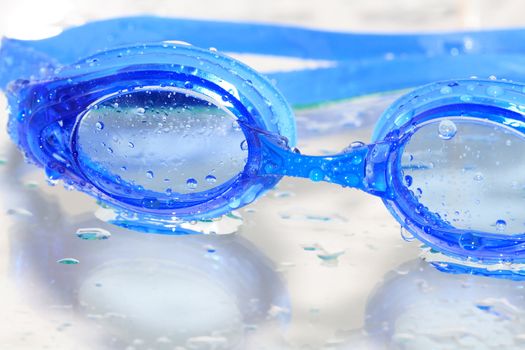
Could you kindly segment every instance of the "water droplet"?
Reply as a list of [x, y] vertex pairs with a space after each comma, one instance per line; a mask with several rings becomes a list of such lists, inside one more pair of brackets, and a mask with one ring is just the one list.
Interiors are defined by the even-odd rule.
[[501, 219], [496, 221], [496, 227], [497, 231], [501, 231], [500, 232], [505, 231], [507, 224], [505, 220], [504, 220]]
[[205, 179], [208, 183], [212, 184], [216, 182], [217, 180], [215, 176], [210, 174], [211, 175], [207, 175]]
[[193, 88], [193, 84], [189, 81], [187, 81], [184, 83], [184, 87], [188, 89], [192, 89]]
[[194, 189], [196, 188], [198, 184], [197, 180], [193, 178], [189, 178], [188, 180], [187, 178], [186, 184], [189, 189]]
[[136, 108], [135, 113], [139, 115], [143, 115], [145, 113], [145, 109], [141, 107], [137, 107], [139, 108]]
[[344, 179], [346, 184], [351, 187], [354, 187], [358, 185], [360, 181], [359, 177], [353, 174], [349, 174], [344, 177]]
[[135, 147], [134, 143], [130, 142], [128, 142], [128, 147], [130, 148], [134, 148]]
[[479, 172], [478, 171], [475, 175], [474, 173], [473, 180], [477, 181], [481, 181], [485, 178], [484, 177], [483, 173]]
[[446, 119], [448, 120], [442, 120], [439, 124], [438, 129], [438, 133], [440, 138], [446, 140], [448, 140], [452, 138], [456, 135], [457, 129], [456, 125], [453, 121]]
[[239, 198], [232, 197], [229, 202], [229, 207], [233, 209], [239, 208], [241, 205], [241, 199]]
[[31, 217], [34, 215], [29, 210], [22, 208], [11, 208], [6, 211], [7, 216], [8, 215], [10, 215], [24, 217]]
[[154, 172], [150, 170], [149, 169], [146, 173], [146, 177], [150, 179], [153, 179], [154, 177]]
[[243, 140], [240, 145], [241, 150], [245, 150], [244, 151], [248, 150], [248, 144], [247, 140]]
[[49, 185], [54, 186], [62, 176], [63, 172], [59, 171], [56, 167], [57, 166], [47, 166], [45, 169], [46, 178]]
[[218, 51], [217, 48], [213, 47], [211, 47], [210, 46], [209, 51], [213, 52], [217, 52]]
[[287, 191], [278, 191], [274, 193], [274, 197], [279, 198], [286, 198], [291, 197], [295, 194], [293, 192]]
[[332, 263], [337, 263], [339, 257], [345, 253], [344, 251], [330, 252], [323, 251], [322, 253], [318, 254], [317, 253], [317, 257], [325, 262]]
[[325, 175], [323, 171], [321, 169], [315, 168], [311, 170], [309, 174], [309, 177], [312, 181], [316, 181], [315, 182], [323, 180]]
[[96, 129], [100, 131], [101, 130], [104, 128], [104, 124], [102, 122], [98, 121], [97, 123], [96, 121], [95, 127], [96, 125]]
[[108, 239], [112, 235], [108, 231], [101, 228], [80, 228], [75, 233], [78, 238], [85, 240], [104, 240]]
[[354, 141], [356, 142], [352, 142], [350, 145], [343, 149], [342, 153], [350, 153], [353, 149], [364, 146], [365, 144], [363, 142], [359, 141]]
[[79, 264], [80, 261], [76, 259], [72, 258], [65, 258], [57, 260], [57, 263], [67, 265], [74, 265]]
[[460, 95], [460, 100], [464, 102], [470, 102], [472, 100], [472, 96], [468, 95], [462, 95], [461, 97]]
[[316, 243], [311, 243], [313, 244], [303, 244], [301, 245], [303, 249], [303, 250], [308, 251], [315, 251], [320, 250], [320, 246]]
[[491, 96], [496, 97], [500, 96], [504, 94], [504, 91], [501, 87], [497, 86], [489, 86], [486, 90], [487, 95]]
[[235, 131], [240, 131], [241, 129], [240, 125], [236, 122], [234, 122], [236, 121], [232, 122], [232, 129]]
[[360, 164], [362, 162], [363, 158], [359, 155], [354, 155], [351, 160], [351, 163], [355, 165]]
[[481, 238], [470, 233], [465, 233], [460, 236], [459, 240], [459, 244], [463, 249], [473, 251], [471, 250], [476, 250], [480, 248], [482, 244], [482, 240], [480, 239]]
[[356, 148], [361, 147], [365, 145], [363, 142], [359, 141], [354, 141], [356, 142], [352, 142], [349, 146], [351, 148]]
[[445, 86], [440, 89], [441, 94], [450, 94], [452, 92], [452, 88], [448, 86]]
[[33, 189], [38, 188], [38, 183], [34, 181], [29, 181], [24, 185], [28, 188]]
[[159, 202], [156, 197], [147, 197], [142, 200], [142, 206], [146, 208], [153, 209], [154, 209], [158, 208], [160, 203]]
[[409, 187], [411, 186], [413, 182], [413, 178], [409, 175], [406, 175], [405, 178], [405, 182], [408, 188]]
[[408, 231], [402, 226], [400, 228], [400, 232], [402, 239], [406, 241], [406, 242], [410, 242], [415, 240], [415, 237]]

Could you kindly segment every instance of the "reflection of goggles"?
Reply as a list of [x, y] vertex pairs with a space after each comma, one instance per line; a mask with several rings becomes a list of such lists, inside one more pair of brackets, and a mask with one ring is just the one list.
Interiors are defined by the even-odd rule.
[[[4, 39], [1, 55], [1, 82], [13, 81], [7, 89], [11, 112], [9, 133], [30, 160], [44, 167], [51, 181], [59, 179], [122, 210], [135, 213], [144, 224], [177, 218], [187, 220], [212, 218], [248, 204], [274, 185], [286, 174], [358, 188], [381, 197], [396, 219], [410, 232], [431, 247], [452, 256], [492, 263], [505, 259], [523, 263], [523, 191], [525, 180], [516, 167], [525, 164], [524, 118], [522, 113], [523, 89], [519, 84], [489, 80], [463, 80], [427, 85], [401, 98], [387, 110], [377, 125], [372, 145], [354, 144], [339, 155], [319, 157], [305, 156], [291, 150], [295, 143], [294, 115], [281, 94], [261, 75], [227, 56], [179, 43], [165, 42], [175, 36], [202, 46], [219, 46], [226, 51], [271, 54], [332, 61], [323, 68], [275, 74], [271, 76], [294, 104], [309, 104], [354, 95], [401, 88], [455, 76], [501, 74], [521, 79], [524, 58], [519, 53], [524, 32], [518, 31], [411, 36], [352, 35], [256, 25], [214, 23], [145, 18], [98, 22], [70, 30], [54, 38], [33, 42]], [[501, 48], [501, 36], [517, 47]], [[73, 63], [79, 57], [89, 57]]]

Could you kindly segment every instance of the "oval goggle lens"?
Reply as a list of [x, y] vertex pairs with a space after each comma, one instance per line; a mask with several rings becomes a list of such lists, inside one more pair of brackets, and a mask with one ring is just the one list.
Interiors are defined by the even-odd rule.
[[77, 127], [76, 142], [78, 161], [86, 176], [106, 192], [123, 197], [141, 197], [142, 192], [160, 199], [168, 200], [175, 197], [211, 190], [228, 182], [242, 172], [247, 160], [247, 148], [244, 134], [233, 114], [219, 104], [193, 91], [169, 88], [143, 89], [107, 97], [89, 109], [82, 117]]
[[433, 120], [419, 127], [405, 144], [401, 162], [404, 183], [413, 194], [417, 201], [432, 213], [438, 214], [442, 221], [456, 229], [465, 230], [473, 230], [493, 234], [517, 235], [525, 232], [525, 223], [523, 219], [525, 211], [525, 139], [521, 133], [507, 126], [473, 118], [451, 117]]

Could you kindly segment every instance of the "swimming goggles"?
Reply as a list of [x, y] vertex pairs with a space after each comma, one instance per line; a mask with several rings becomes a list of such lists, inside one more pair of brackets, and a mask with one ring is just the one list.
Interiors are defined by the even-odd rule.
[[[336, 33], [266, 25], [140, 17], [95, 22], [65, 31], [56, 37], [35, 41], [3, 39], [0, 54], [0, 84], [8, 96], [10, 114], [7, 131], [29, 161], [43, 167], [50, 182], [59, 181], [93, 196], [122, 213], [128, 226], [161, 232], [164, 223], [180, 220], [209, 220], [251, 203], [277, 184], [283, 176], [301, 177], [359, 189], [380, 197], [399, 224], [428, 247], [447, 256], [480, 264], [525, 263], [525, 170], [525, 85], [510, 81], [455, 78], [496, 75], [525, 81], [525, 31], [517, 30], [418, 35], [377, 35]], [[339, 154], [327, 156], [306, 156], [295, 149], [296, 135], [294, 116], [290, 105], [303, 106], [355, 96], [416, 86], [443, 79], [453, 79], [420, 87], [397, 100], [378, 121], [370, 144], [353, 143]], [[241, 63], [212, 49], [202, 49], [171, 39], [181, 39], [201, 47], [219, 47], [225, 52], [281, 56], [324, 62], [320, 67], [272, 73], [265, 77]]]

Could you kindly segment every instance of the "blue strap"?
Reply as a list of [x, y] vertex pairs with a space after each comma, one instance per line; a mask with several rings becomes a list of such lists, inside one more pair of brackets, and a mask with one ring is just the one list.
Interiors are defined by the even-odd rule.
[[186, 41], [200, 47], [216, 47], [221, 51], [333, 61], [334, 67], [268, 74], [293, 105], [308, 105], [370, 93], [415, 86], [437, 80], [469, 77], [473, 75], [485, 76], [493, 74], [502, 77], [525, 80], [524, 60], [525, 44], [525, 29], [416, 35], [388, 35], [341, 33], [272, 25], [147, 17], [135, 17], [100, 21], [69, 29], [57, 36], [43, 40], [31, 41], [4, 39], [0, 51], [0, 86], [4, 86], [13, 79], [43, 75], [38, 73], [60, 65], [66, 65], [105, 49], [141, 43], [174, 40]]

